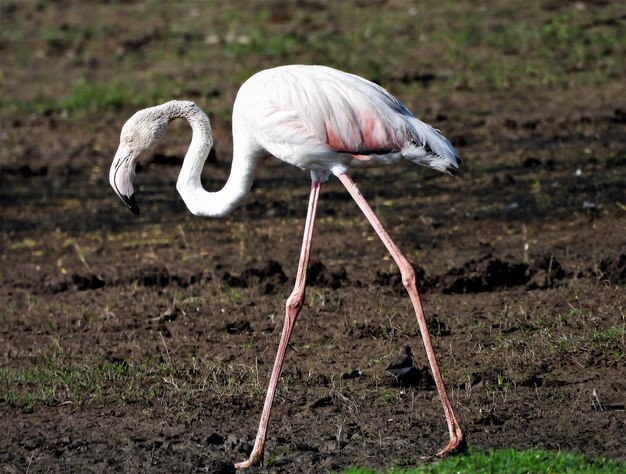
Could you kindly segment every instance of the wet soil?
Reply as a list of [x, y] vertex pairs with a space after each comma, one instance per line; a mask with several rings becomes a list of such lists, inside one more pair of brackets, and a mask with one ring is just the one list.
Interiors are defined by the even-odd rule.
[[[168, 139], [145, 161], [136, 178], [141, 217], [130, 215], [108, 187], [107, 176], [122, 117], [95, 118], [87, 130], [55, 116], [28, 115], [11, 124], [15, 148], [1, 160], [0, 365], [4, 371], [0, 417], [0, 472], [232, 472], [232, 462], [243, 460], [252, 446], [283, 319], [284, 302], [293, 287], [310, 182], [306, 173], [268, 159], [262, 168], [248, 200], [225, 220], [202, 220], [189, 215], [173, 186], [185, 151], [186, 129]], [[539, 98], [512, 99], [508, 107], [499, 99], [480, 105], [486, 117], [463, 123], [460, 111], [475, 106], [471, 93], [456, 93], [438, 124], [465, 157], [465, 177], [457, 179], [410, 166], [354, 172], [353, 177], [415, 268], [428, 322], [447, 388], [470, 447], [550, 448], [625, 459], [626, 348], [624, 330], [626, 307], [626, 132], [623, 108], [614, 102], [619, 88], [614, 82], [605, 88], [583, 87], [553, 93], [549, 107]], [[356, 465], [378, 468], [426, 463], [447, 443], [446, 426], [410, 304], [397, 269], [340, 183], [332, 179], [322, 190], [306, 301], [295, 328], [270, 423], [265, 465], [251, 472], [326, 472]], [[228, 122], [217, 120], [215, 134], [222, 137], [204, 174], [205, 187], [218, 190], [229, 171]], [[383, 369], [406, 343], [416, 355], [411, 375], [399, 381]], [[64, 378], [64, 367], [76, 372], [106, 365], [127, 376], [96, 383], [88, 377]], [[440, 98], [424, 97], [423, 109], [431, 114]]]

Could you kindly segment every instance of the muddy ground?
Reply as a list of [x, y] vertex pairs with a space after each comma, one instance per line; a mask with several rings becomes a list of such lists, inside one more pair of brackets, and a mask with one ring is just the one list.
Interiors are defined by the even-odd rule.
[[[176, 127], [154, 153], [144, 159], [136, 180], [141, 217], [131, 215], [108, 186], [107, 177], [119, 129], [133, 107], [75, 116], [56, 111], [4, 113], [1, 163], [0, 385], [0, 472], [226, 472], [251, 449], [283, 320], [283, 307], [293, 285], [310, 182], [306, 173], [268, 159], [247, 201], [227, 219], [203, 220], [189, 215], [174, 186], [189, 135], [186, 126]], [[626, 311], [626, 110], [621, 79], [614, 75], [600, 84], [574, 80], [568, 87], [514, 87], [496, 92], [438, 84], [436, 68], [433, 87], [420, 83], [421, 97], [399, 95], [419, 115], [444, 131], [464, 157], [464, 177], [457, 179], [412, 166], [354, 172], [353, 177], [418, 272], [426, 315], [451, 399], [471, 447], [534, 447], [626, 459], [625, 315]], [[443, 413], [428, 370], [415, 319], [395, 266], [339, 182], [332, 179], [322, 190], [306, 301], [295, 329], [270, 424], [265, 465], [253, 472], [324, 472], [357, 465], [379, 468], [427, 463], [447, 441]], [[214, 117], [216, 150], [206, 167], [204, 185], [217, 190], [228, 176], [231, 148], [228, 117]], [[408, 379], [397, 381], [383, 369], [405, 343], [413, 347], [415, 369]], [[69, 53], [48, 40], [50, 69], [95, 67], [64, 59]], [[2, 11], [18, 22], [46, 13], [15, 6]], [[235, 81], [218, 86], [218, 95], [229, 101], [237, 87]], [[114, 36], [109, 49], [144, 47]], [[7, 78], [6, 93], [20, 89]], [[380, 83], [398, 85], [383, 73]]]

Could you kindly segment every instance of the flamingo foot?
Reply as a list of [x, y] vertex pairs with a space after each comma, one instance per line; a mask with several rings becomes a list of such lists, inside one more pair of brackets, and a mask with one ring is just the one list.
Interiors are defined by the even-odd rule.
[[438, 457], [444, 457], [448, 455], [460, 452], [466, 449], [467, 445], [466, 441], [462, 432], [460, 428], [456, 429], [454, 434], [451, 438], [447, 446], [435, 455]]
[[247, 468], [258, 465], [262, 462], [263, 458], [263, 449], [256, 450], [258, 449], [254, 449], [250, 455], [249, 459], [245, 461], [237, 463], [236, 462], [234, 466], [236, 469]]

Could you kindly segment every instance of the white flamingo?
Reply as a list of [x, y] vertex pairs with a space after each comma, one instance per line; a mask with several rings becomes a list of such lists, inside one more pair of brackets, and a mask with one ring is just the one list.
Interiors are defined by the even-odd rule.
[[269, 156], [310, 171], [312, 184], [301, 252], [294, 290], [286, 301], [286, 316], [253, 450], [248, 460], [235, 465], [239, 468], [261, 463], [273, 400], [289, 339], [305, 295], [305, 281], [320, 187], [332, 174], [340, 180], [365, 215], [399, 267], [403, 281], [414, 307], [427, 356], [443, 408], [449, 431], [449, 443], [437, 454], [441, 456], [455, 451], [465, 442], [446, 391], [431, 342], [417, 288], [414, 270], [393, 241], [348, 174], [349, 168], [386, 165], [406, 160], [454, 175], [460, 161], [456, 150], [440, 132], [413, 116], [407, 107], [381, 87], [358, 76], [321, 66], [292, 65], [265, 70], [254, 75], [241, 86], [233, 106], [233, 158], [230, 176], [221, 191], [209, 192], [202, 188], [201, 171], [213, 142], [209, 119], [194, 102], [176, 100], [136, 112], [124, 125], [109, 177], [112, 187], [135, 214], [139, 213], [132, 186], [137, 157], [161, 138], [171, 120], [185, 117], [194, 132], [177, 181], [177, 189], [189, 210], [195, 215], [213, 217], [225, 216], [235, 208], [249, 191], [257, 168], [262, 159]]

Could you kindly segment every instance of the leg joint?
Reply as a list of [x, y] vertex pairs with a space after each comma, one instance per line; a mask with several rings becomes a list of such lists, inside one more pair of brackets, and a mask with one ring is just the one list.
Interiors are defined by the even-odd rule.
[[414, 269], [410, 263], [406, 262], [407, 263], [400, 268], [401, 272], [403, 285], [407, 288], [412, 287], [416, 287], [416, 274]]
[[295, 289], [289, 297], [286, 302], [286, 308], [288, 312], [295, 311], [299, 311], [303, 304], [304, 300], [304, 289]]

